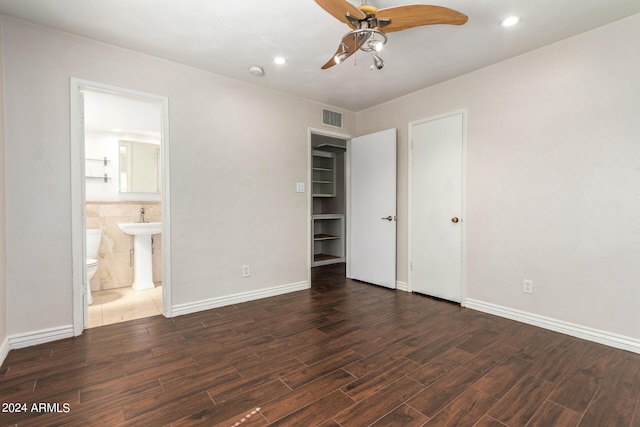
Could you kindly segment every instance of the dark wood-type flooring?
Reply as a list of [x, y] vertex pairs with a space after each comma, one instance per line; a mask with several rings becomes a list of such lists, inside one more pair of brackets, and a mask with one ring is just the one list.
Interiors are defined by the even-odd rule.
[[69, 403], [69, 413], [0, 413], [0, 425], [40, 426], [267, 426], [475, 426], [480, 427], [567, 426], [640, 427], [640, 355], [627, 352], [463, 308], [456, 305], [399, 291], [394, 291], [345, 279], [343, 265], [314, 269], [312, 289], [169, 319], [159, 316], [85, 330], [82, 336], [10, 352], [0, 369], [0, 402], [35, 403]]

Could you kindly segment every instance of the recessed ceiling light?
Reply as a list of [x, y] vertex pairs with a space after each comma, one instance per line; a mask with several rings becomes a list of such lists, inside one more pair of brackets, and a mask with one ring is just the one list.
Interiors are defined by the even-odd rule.
[[287, 63], [287, 59], [284, 57], [279, 56], [274, 58], [274, 63], [279, 65], [283, 65]]
[[500, 25], [504, 27], [509, 27], [513, 26], [517, 24], [521, 21], [521, 17], [516, 15], [512, 15], [505, 18], [500, 22]]
[[249, 73], [255, 76], [263, 76], [264, 74], [264, 69], [261, 67], [257, 65], [253, 65], [249, 67]]
[[122, 133], [123, 131], [122, 129], [118, 128], [110, 128], [110, 131], [116, 133]]

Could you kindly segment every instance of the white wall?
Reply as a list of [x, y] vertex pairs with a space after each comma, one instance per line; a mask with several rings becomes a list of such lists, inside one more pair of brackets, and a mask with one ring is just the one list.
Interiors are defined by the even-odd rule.
[[[308, 195], [295, 192], [295, 182], [308, 182], [308, 126], [321, 128], [321, 105], [156, 58], [2, 17], [6, 120], [7, 194], [8, 333], [12, 335], [72, 324], [72, 269], [71, 232], [69, 78], [75, 77], [169, 97], [170, 130], [172, 269], [172, 301], [176, 305], [308, 281]], [[345, 114], [345, 134], [355, 131], [355, 114]], [[251, 278], [241, 278], [242, 264], [251, 265]]]
[[[472, 299], [640, 340], [640, 215], [640, 43], [640, 14], [358, 113], [357, 135], [392, 127], [398, 128], [399, 162], [398, 280], [407, 282], [407, 175], [407, 136], [408, 122], [468, 107], [467, 196], [466, 230], [467, 242], [466, 297]], [[534, 295], [522, 293], [522, 282], [525, 278], [534, 280]]]

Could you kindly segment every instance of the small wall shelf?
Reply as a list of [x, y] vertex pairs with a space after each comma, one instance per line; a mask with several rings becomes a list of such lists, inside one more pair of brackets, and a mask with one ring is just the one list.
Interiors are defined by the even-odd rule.
[[92, 170], [87, 172], [93, 175], [87, 175], [85, 179], [98, 179], [103, 180], [106, 184], [111, 178], [108, 173], [100, 174], [99, 165], [95, 165], [98, 163], [102, 164], [105, 168], [111, 161], [106, 157], [101, 158], [86, 158], [85, 161], [90, 162], [93, 166], [89, 169]]
[[110, 177], [106, 174], [102, 175], [104, 176], [87, 176], [84, 178], [89, 179], [97, 179], [104, 180], [105, 183], [109, 182], [107, 181], [113, 178], [111, 177]]
[[94, 158], [86, 158], [85, 161], [90, 162], [98, 162], [103, 163], [104, 166], [106, 166], [112, 161], [105, 157], [100, 159]]
[[344, 214], [318, 214], [312, 216], [313, 225], [312, 229], [313, 251], [312, 266], [317, 266], [335, 263], [344, 262], [345, 258], [344, 223]]

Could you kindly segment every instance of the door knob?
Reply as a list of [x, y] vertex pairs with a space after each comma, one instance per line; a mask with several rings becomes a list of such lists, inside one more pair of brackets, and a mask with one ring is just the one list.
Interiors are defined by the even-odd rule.
[[460, 222], [459, 221], [458, 217], [453, 217], [451, 220], [451, 222], [456, 223]]
[[395, 218], [392, 216], [390, 215], [386, 217], [382, 217], [381, 219], [389, 221], [393, 221]]

